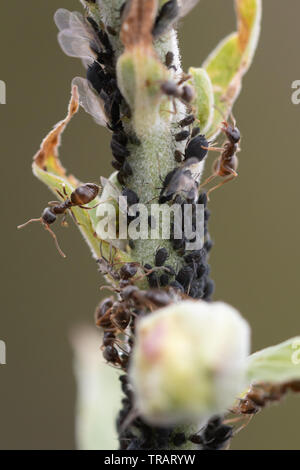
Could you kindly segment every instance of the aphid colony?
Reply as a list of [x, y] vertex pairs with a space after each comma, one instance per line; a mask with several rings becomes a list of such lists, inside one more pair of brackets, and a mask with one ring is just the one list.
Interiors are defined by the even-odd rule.
[[[174, 144], [186, 142], [183, 152], [177, 148], [174, 153], [176, 167], [164, 177], [158, 198], [159, 204], [176, 203], [182, 207], [186, 204], [192, 205], [192, 230], [197, 230], [195, 204], [204, 204], [204, 225], [205, 244], [200, 250], [186, 251], [187, 238], [184, 232], [185, 223], [182, 219], [182, 238], [175, 238], [174, 227], [171, 227], [171, 241], [173, 248], [182, 259], [181, 266], [175, 268], [168, 264], [169, 252], [165, 247], [159, 247], [153, 256], [153, 264], [128, 263], [116, 265], [102, 255], [98, 262], [100, 271], [115, 281], [118, 298], [110, 297], [101, 302], [95, 313], [96, 324], [103, 329], [103, 355], [106, 361], [126, 374], [134, 341], [135, 322], [136, 318], [187, 297], [209, 300], [213, 292], [214, 284], [209, 278], [208, 254], [212, 246], [207, 227], [210, 214], [207, 208], [207, 194], [200, 189], [217, 176], [226, 177], [221, 183], [208, 191], [208, 193], [237, 176], [237, 153], [239, 149], [240, 134], [235, 124], [231, 125], [224, 121], [222, 129], [228, 139], [222, 148], [213, 148], [197, 126], [191, 105], [194, 95], [193, 90], [186, 82], [189, 77], [184, 74], [176, 80], [168, 80], [160, 85], [161, 92], [173, 101], [175, 111], [177, 99], [186, 106], [187, 114], [178, 121], [179, 130], [174, 136]], [[130, 111], [118, 87], [116, 76], [116, 56], [109, 37], [117, 34], [109, 25], [99, 27], [92, 17], [61, 9], [54, 15], [59, 31], [59, 41], [62, 48], [69, 56], [82, 58], [86, 71], [86, 78], [75, 78], [73, 82], [78, 89], [80, 103], [95, 119], [99, 124], [106, 125], [112, 133], [111, 148], [114, 159], [111, 166], [118, 171], [117, 178], [122, 188], [121, 194], [127, 197], [128, 209], [139, 202], [139, 194], [126, 186], [127, 180], [132, 174], [132, 169], [128, 161], [130, 155], [129, 144], [140, 144], [135, 136], [126, 134], [123, 124], [124, 116], [130, 117]], [[179, 447], [189, 440], [205, 449], [217, 449], [225, 447], [231, 436], [231, 428], [223, 424], [221, 418], [215, 418], [209, 422], [205, 429], [192, 436], [186, 436], [182, 433], [174, 433], [174, 429], [149, 427], [139, 416], [130, 421], [130, 425], [124, 426], [133, 410], [133, 395], [127, 376], [123, 374], [120, 378], [125, 397], [122, 402], [123, 407], [117, 420], [121, 449], [164, 449], [172, 436], [174, 445]], [[40, 218], [31, 220], [19, 228], [38, 220], [52, 236], [61, 255], [65, 256], [58, 245], [56, 237], [49, 226], [54, 222], [59, 214], [65, 215], [68, 210], [74, 218], [72, 207], [89, 208], [84, 206], [95, 199], [99, 191], [99, 186], [90, 183], [77, 187], [69, 196], [58, 192], [63, 202], [51, 201]], [[155, 40], [170, 29], [196, 4], [198, 0], [170, 0], [161, 7], [154, 23], [152, 34]], [[212, 174], [200, 188], [194, 171], [210, 150], [219, 151], [220, 155], [214, 166]], [[165, 66], [176, 73], [176, 68], [173, 64], [174, 54], [170, 51], [165, 56]], [[150, 290], [140, 290], [135, 283], [144, 276], [148, 279]], [[125, 14], [125, 1], [119, 17]], [[134, 249], [134, 242], [129, 240], [130, 247]], [[128, 213], [128, 223], [134, 218]], [[150, 215], [149, 226], [153, 223]]]

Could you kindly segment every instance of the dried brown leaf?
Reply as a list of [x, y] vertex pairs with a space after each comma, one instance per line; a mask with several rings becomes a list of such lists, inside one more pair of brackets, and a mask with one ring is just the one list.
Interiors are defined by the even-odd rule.
[[152, 48], [152, 43], [153, 39], [152, 35], [152, 31], [157, 11], [158, 5], [157, 0], [131, 0], [128, 4], [124, 13], [125, 18], [122, 25], [120, 37], [122, 42], [127, 50], [139, 45], [145, 48]]
[[[39, 150], [34, 157], [34, 163], [40, 168], [45, 171], [50, 171], [59, 176], [66, 178], [66, 170], [61, 164], [58, 154], [58, 150], [61, 140], [61, 136], [67, 125], [75, 114], [76, 114], [79, 108], [79, 100], [77, 87], [73, 85], [71, 99], [68, 108], [68, 112], [66, 118], [59, 122], [55, 126], [44, 139]], [[69, 176], [69, 180], [71, 184], [76, 185], [80, 182], [73, 176]]]

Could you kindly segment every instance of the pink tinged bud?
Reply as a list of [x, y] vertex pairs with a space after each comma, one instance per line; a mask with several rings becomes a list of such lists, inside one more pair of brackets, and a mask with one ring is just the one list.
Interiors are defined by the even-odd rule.
[[136, 405], [141, 413], [149, 422], [160, 425], [168, 425], [188, 421], [198, 422], [214, 414], [227, 411], [244, 385], [245, 369], [245, 362], [249, 353], [250, 333], [248, 324], [235, 309], [221, 302], [211, 303], [200, 301], [184, 301], [160, 310], [140, 320], [137, 327], [136, 343], [132, 358], [130, 374], [136, 397]]

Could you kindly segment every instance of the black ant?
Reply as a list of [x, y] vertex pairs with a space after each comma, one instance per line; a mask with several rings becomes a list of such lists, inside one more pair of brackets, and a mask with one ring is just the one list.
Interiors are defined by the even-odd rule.
[[[137, 262], [127, 262], [123, 263], [121, 262], [113, 263], [112, 245], [110, 243], [110, 254], [108, 260], [104, 255], [102, 249], [102, 241], [100, 244], [100, 251], [101, 257], [97, 261], [99, 268], [100, 272], [105, 276], [107, 275], [113, 279], [113, 280], [118, 282], [121, 288], [125, 287], [132, 282], [134, 277], [138, 272], [138, 270], [141, 265]], [[115, 269], [115, 265], [121, 265], [119, 271]], [[137, 281], [141, 278], [139, 277], [134, 281]]]
[[102, 327], [104, 331], [102, 348], [103, 352], [103, 357], [109, 362], [116, 366], [120, 366], [122, 369], [126, 369], [127, 359], [128, 354], [122, 347], [122, 342], [118, 337], [120, 332], [124, 334], [131, 320], [131, 313], [119, 302], [115, 302], [113, 296], [101, 302], [96, 309], [95, 314], [95, 319], [97, 327]]
[[224, 424], [232, 425], [240, 422], [243, 418], [247, 417], [248, 418], [240, 427], [235, 430], [234, 434], [237, 434], [241, 430], [247, 426], [255, 414], [259, 413], [264, 408], [273, 403], [280, 402], [288, 392], [300, 393], [300, 381], [293, 381], [277, 384], [264, 383], [264, 382], [253, 384], [243, 398], [239, 400], [236, 406], [228, 411], [238, 417], [227, 419]]
[[207, 191], [207, 196], [213, 191], [228, 182], [232, 180], [238, 176], [237, 170], [238, 164], [237, 152], [240, 151], [239, 145], [241, 138], [240, 132], [236, 125], [236, 122], [232, 115], [233, 126], [226, 121], [222, 122], [223, 126], [221, 129], [225, 134], [228, 140], [224, 144], [222, 148], [203, 146], [203, 150], [222, 152], [213, 165], [213, 172], [211, 176], [205, 180], [203, 184], [199, 187], [201, 188], [218, 176], [227, 178]]
[[230, 410], [232, 413], [242, 415], [253, 415], [259, 412], [268, 405], [273, 402], [278, 402], [290, 391], [297, 393], [300, 393], [300, 381], [292, 381], [282, 384], [257, 383], [251, 386], [244, 398], [239, 400], [239, 403], [234, 409]]
[[67, 257], [60, 248], [56, 236], [49, 226], [56, 221], [57, 215], [63, 215], [62, 225], [65, 225], [66, 213], [68, 209], [76, 222], [78, 223], [70, 209], [73, 207], [79, 207], [83, 209], [88, 210], [95, 208], [97, 206], [91, 207], [85, 207], [84, 205], [89, 203], [96, 198], [100, 189], [98, 185], [91, 183], [87, 183], [79, 186], [68, 196], [64, 185], [63, 188], [63, 194], [58, 190], [56, 190], [60, 197], [65, 200], [63, 202], [55, 201], [50, 201], [44, 210], [40, 218], [31, 219], [24, 224], [18, 226], [17, 228], [20, 229], [33, 222], [40, 222], [51, 235], [55, 242], [57, 249], [62, 257]]

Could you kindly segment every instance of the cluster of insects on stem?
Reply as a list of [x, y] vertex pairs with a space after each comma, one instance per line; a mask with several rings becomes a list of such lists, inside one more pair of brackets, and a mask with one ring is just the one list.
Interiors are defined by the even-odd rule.
[[114, 288], [106, 286], [104, 287], [117, 293], [118, 299], [111, 297], [101, 301], [95, 312], [95, 317], [96, 325], [102, 328], [103, 332], [103, 342], [102, 346], [104, 358], [112, 365], [120, 368], [126, 372], [131, 349], [133, 347], [134, 339], [135, 319], [164, 306], [171, 304], [174, 300], [183, 297], [180, 293], [171, 288], [167, 290], [163, 289], [159, 289], [141, 290], [136, 284], [146, 275], [153, 272], [156, 268], [148, 269], [145, 265], [144, 270], [146, 274], [138, 275], [138, 270], [143, 268], [140, 264], [134, 262], [121, 264], [121, 269], [116, 269], [114, 265], [102, 257], [99, 261], [101, 272], [109, 274], [114, 280], [118, 280], [118, 286]]

